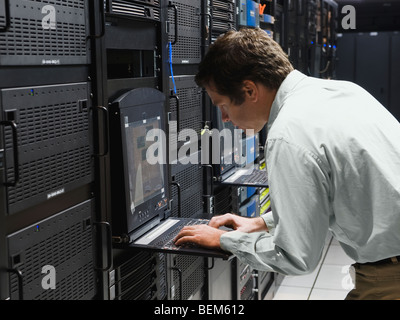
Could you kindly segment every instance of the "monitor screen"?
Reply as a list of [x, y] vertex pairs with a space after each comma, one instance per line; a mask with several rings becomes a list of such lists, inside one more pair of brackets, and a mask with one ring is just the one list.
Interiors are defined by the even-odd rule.
[[167, 147], [165, 133], [166, 122], [165, 117], [165, 94], [157, 89], [149, 88], [136, 88], [123, 93], [110, 104], [110, 148], [112, 211], [113, 234], [117, 237], [123, 235], [130, 234], [130, 240], [139, 236], [160, 220], [164, 219], [169, 213], [168, 167], [165, 160]]
[[[149, 161], [149, 157], [154, 156], [154, 151], [148, 152], [149, 147], [154, 143], [154, 139], [158, 139], [154, 135], [155, 130], [161, 130], [161, 117], [156, 117], [133, 122], [129, 122], [128, 117], [125, 117], [125, 125], [128, 169], [129, 173], [129, 188], [131, 203], [131, 212], [133, 213], [136, 207], [154, 197], [164, 193], [164, 168], [163, 164], [158, 162], [153, 165], [154, 161]], [[155, 152], [162, 152], [158, 148]], [[162, 148], [162, 143], [158, 145]]]

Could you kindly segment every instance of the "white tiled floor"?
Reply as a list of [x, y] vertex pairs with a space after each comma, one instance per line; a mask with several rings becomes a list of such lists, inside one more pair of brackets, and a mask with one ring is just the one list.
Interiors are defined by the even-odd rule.
[[276, 291], [274, 300], [343, 300], [354, 285], [349, 274], [349, 268], [354, 261], [348, 257], [343, 251], [338, 242], [329, 235], [326, 240], [324, 252], [320, 263], [316, 270], [309, 275], [301, 276], [286, 276]]

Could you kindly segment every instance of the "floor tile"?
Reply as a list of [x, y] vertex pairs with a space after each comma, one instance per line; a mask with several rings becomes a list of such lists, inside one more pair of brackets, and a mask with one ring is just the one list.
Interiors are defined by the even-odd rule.
[[311, 288], [298, 287], [280, 286], [277, 290], [277, 291], [273, 299], [274, 300], [307, 300], [309, 296], [311, 289]]
[[348, 291], [342, 290], [321, 289], [314, 288], [311, 292], [309, 299], [310, 300], [343, 300], [347, 297]]
[[315, 283], [314, 288], [323, 289], [348, 290], [347, 291], [351, 290], [354, 286], [351, 280], [351, 277], [349, 273], [349, 265], [342, 266], [340, 265], [327, 265], [323, 264], [317, 278]]

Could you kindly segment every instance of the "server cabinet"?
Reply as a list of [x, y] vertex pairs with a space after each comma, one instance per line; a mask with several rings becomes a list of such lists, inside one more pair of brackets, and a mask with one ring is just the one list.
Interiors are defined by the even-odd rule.
[[[104, 140], [109, 142], [102, 148], [104, 155], [100, 171], [104, 175], [102, 183], [103, 197], [108, 200], [102, 217], [103, 221], [113, 227], [113, 212], [118, 207], [111, 196], [113, 167], [111, 165], [109, 152], [112, 143], [107, 120], [112, 118], [108, 116], [109, 104], [125, 93], [136, 88], [153, 88], [168, 94], [168, 82], [167, 39], [166, 28], [167, 2], [155, 0], [120, 1], [116, 0], [106, 0], [104, 4], [104, 36], [99, 39], [95, 54], [96, 64], [102, 77], [97, 79], [101, 91], [98, 96], [99, 104], [104, 106], [104, 112], [100, 120], [104, 120]], [[101, 298], [108, 300], [141, 300], [164, 299], [166, 295], [166, 269], [165, 254], [151, 254], [144, 252], [133, 253], [129, 250], [119, 249], [104, 243], [103, 256], [111, 258], [112, 268], [103, 270], [101, 274]]]
[[[117, 253], [114, 262], [114, 268], [109, 273], [110, 277], [109, 300], [162, 300], [166, 298], [167, 294], [166, 279], [166, 255], [157, 253], [153, 253], [145, 251], [139, 251], [134, 253], [121, 251]], [[159, 281], [160, 276], [163, 280]]]
[[44, 3], [36, 1], [13, 0], [15, 1], [2, 1], [0, 8], [0, 24], [4, 26], [0, 33], [0, 65], [16, 65], [21, 66], [31, 65], [42, 66], [47, 65], [86, 64], [90, 63], [90, 43], [86, 40], [90, 33], [88, 2], [84, 0], [58, 1], [54, 0]]
[[[95, 268], [94, 255], [95, 248], [93, 244], [92, 231], [93, 201], [89, 200], [11, 234], [7, 238], [9, 263], [8, 268], [10, 275], [10, 299], [43, 300], [79, 300], [92, 299], [96, 292], [93, 268]], [[49, 272], [50, 268], [54, 272]]]
[[[400, 49], [399, 42], [400, 36], [398, 32], [373, 32], [371, 33], [342, 33], [338, 39], [337, 76], [339, 80], [347, 80], [352, 81], [360, 85], [369, 92], [380, 102], [398, 119], [400, 118], [399, 111], [399, 105], [400, 97], [398, 89], [399, 79], [398, 74], [400, 67], [397, 57], [397, 54]], [[370, 61], [374, 61], [373, 65]]]
[[[91, 39], [94, 35], [91, 21], [95, 16], [91, 2], [86, 0], [75, 0], [67, 1], [51, 0], [45, 1], [0, 1], [0, 103], [1, 139], [0, 146], [2, 158], [0, 195], [3, 201], [0, 214], [2, 223], [1, 234], [2, 238], [1, 263], [6, 266], [1, 271], [1, 298], [9, 299], [93, 299], [97, 293], [96, 269], [101, 268], [96, 261], [96, 240], [92, 239], [96, 222], [96, 194], [93, 187], [95, 176], [94, 158], [95, 154], [93, 128], [94, 106], [92, 102], [91, 65]], [[47, 276], [41, 272], [46, 265], [54, 268], [56, 289], [48, 289], [41, 281]]]
[[[200, 163], [196, 161], [197, 162], [184, 164], [180, 162], [176, 164], [171, 164], [171, 200], [172, 198], [171, 207], [171, 216], [177, 217], [198, 218], [209, 218], [205, 213], [203, 202], [203, 176], [204, 174], [203, 169]], [[196, 152], [193, 158], [199, 159], [199, 152]]]
[[19, 88], [1, 89], [1, 109], [5, 122], [16, 124], [4, 128], [5, 141], [4, 158], [7, 183], [17, 182], [15, 186], [7, 186], [7, 214], [12, 214], [41, 203], [93, 181], [94, 177], [92, 153], [90, 99], [90, 85], [86, 83], [78, 83], [76, 84], [68, 84]]
[[202, 34], [201, 29], [201, 1], [193, 0], [175, 0], [169, 1], [168, 20], [169, 29], [168, 36], [168, 40], [171, 45], [172, 55], [171, 64], [181, 64], [185, 65], [192, 64], [198, 64], [201, 60], [201, 50], [200, 43]]
[[202, 300], [204, 297], [204, 275], [205, 262], [203, 257], [168, 254], [167, 259], [168, 292], [168, 300]]
[[[389, 43], [390, 39], [388, 33], [370, 33], [357, 36], [356, 41], [356, 46], [357, 48], [355, 60], [355, 67], [356, 71], [355, 76], [355, 82], [367, 90], [380, 102], [386, 107], [388, 107], [389, 97], [389, 75], [390, 73], [388, 59], [389, 61]], [[370, 62], [374, 60], [374, 64]], [[368, 69], [364, 67], [369, 66]]]
[[[175, 216], [199, 218], [204, 216], [203, 196], [205, 192], [204, 183], [205, 172], [200, 163], [200, 135], [204, 122], [204, 111], [202, 91], [194, 82], [194, 77], [204, 51], [205, 24], [208, 20], [204, 8], [204, 1], [187, 0], [174, 0], [169, 2], [167, 10], [168, 14], [168, 37], [169, 89], [168, 110], [170, 117], [169, 126], [170, 158], [169, 156], [171, 201], [171, 215]], [[168, 298], [172, 300], [201, 299], [203, 295], [204, 281], [204, 258], [179, 255], [168, 255], [167, 263], [168, 283]]]

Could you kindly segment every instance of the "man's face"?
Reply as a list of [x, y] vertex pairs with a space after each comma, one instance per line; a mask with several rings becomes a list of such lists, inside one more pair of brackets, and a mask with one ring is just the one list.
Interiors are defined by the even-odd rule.
[[[211, 86], [206, 86], [205, 88], [214, 105], [220, 109], [222, 116], [222, 120], [226, 122], [230, 121], [235, 126], [242, 130], [251, 129], [255, 132], [258, 132], [262, 130], [268, 119], [270, 106], [271, 106], [274, 96], [269, 96], [267, 100], [262, 99], [265, 95], [265, 87], [252, 88], [249, 92], [245, 92], [245, 101], [240, 105], [234, 105], [229, 97], [221, 95]], [[254, 90], [257, 90], [256, 97], [254, 100]], [[272, 99], [270, 103], [268, 102]]]

